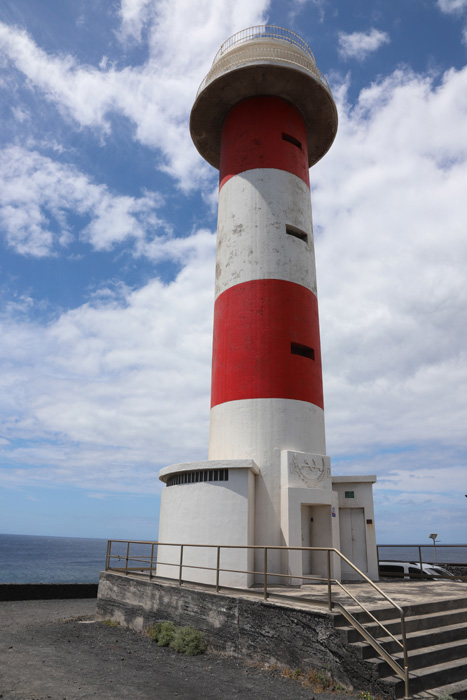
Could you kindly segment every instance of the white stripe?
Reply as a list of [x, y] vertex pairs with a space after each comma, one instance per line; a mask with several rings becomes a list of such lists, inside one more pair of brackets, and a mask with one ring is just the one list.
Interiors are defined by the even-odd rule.
[[[219, 197], [216, 278], [216, 296], [235, 284], [258, 279], [278, 279], [294, 282], [310, 289], [316, 294], [316, 279], [310, 192], [305, 183], [295, 175], [281, 170], [264, 168], [251, 170], [234, 176], [222, 187]], [[303, 232], [309, 237], [307, 242], [286, 233], [287, 224]]]

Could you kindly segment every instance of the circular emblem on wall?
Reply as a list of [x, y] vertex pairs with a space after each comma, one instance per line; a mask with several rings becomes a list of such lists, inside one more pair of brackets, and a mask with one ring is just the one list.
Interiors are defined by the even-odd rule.
[[301, 456], [300, 459], [297, 454], [294, 454], [291, 463], [291, 470], [307, 487], [316, 488], [321, 481], [326, 477], [326, 471], [323, 459], [320, 465], [314, 458]]

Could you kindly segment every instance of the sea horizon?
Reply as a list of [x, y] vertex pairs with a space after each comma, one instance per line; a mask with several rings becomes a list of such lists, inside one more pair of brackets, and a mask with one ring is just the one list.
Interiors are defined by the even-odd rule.
[[[97, 583], [100, 571], [104, 570], [108, 539], [99, 537], [62, 536], [54, 535], [27, 535], [7, 533], [0, 533], [0, 584], [13, 583]], [[432, 544], [378, 544], [380, 560], [419, 561], [418, 547], [422, 548], [422, 561], [452, 564], [467, 563], [467, 546], [458, 543], [448, 544], [438, 543], [435, 550]]]
[[70, 536], [44, 535], [28, 535], [0, 533], [0, 583], [97, 583], [100, 571], [104, 570], [108, 539]]

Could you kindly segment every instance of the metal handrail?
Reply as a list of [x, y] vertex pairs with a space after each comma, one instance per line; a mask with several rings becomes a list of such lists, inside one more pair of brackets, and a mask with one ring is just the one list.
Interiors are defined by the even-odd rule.
[[[283, 578], [290, 578], [327, 583], [327, 607], [331, 611], [335, 606], [353, 626], [404, 681], [405, 697], [409, 698], [409, 680], [407, 642], [404, 610], [396, 603], [344, 555], [337, 549], [330, 547], [303, 547], [244, 545], [222, 545], [175, 543], [166, 543], [149, 541], [108, 540], [105, 569], [127, 574], [143, 574], [148, 570], [150, 580], [154, 578], [153, 571], [156, 562], [160, 565], [177, 566], [179, 570], [178, 580], [180, 587], [183, 583], [183, 569], [216, 571], [215, 591], [220, 591], [220, 572], [249, 574], [264, 577], [263, 596], [266, 601], [272, 594], [268, 589], [268, 577]], [[397, 611], [400, 617], [401, 642], [339, 581], [331, 577], [331, 556], [332, 552], [349, 566]], [[268, 550], [293, 551], [316, 551], [327, 552], [327, 578], [308, 575], [302, 576], [268, 571]], [[388, 635], [399, 645], [403, 653], [403, 668], [343, 605], [332, 598], [332, 584], [336, 585], [352, 599]], [[264, 550], [264, 562], [263, 571], [235, 570], [220, 567], [220, 553], [226, 549]], [[202, 566], [183, 563], [183, 554], [186, 547], [217, 549], [217, 559], [215, 567]], [[180, 547], [179, 563], [154, 561], [154, 550], [155, 546]], [[148, 558], [141, 555], [130, 557], [130, 544], [151, 545], [151, 554]], [[118, 542], [127, 545], [125, 555], [112, 554], [112, 544]], [[110, 567], [112, 559], [125, 560], [125, 567]], [[150, 565], [147, 567], [129, 567], [129, 562], [135, 561]], [[273, 598], [297, 600], [287, 595], [273, 594]], [[240, 590], [229, 587], [221, 586], [225, 590]], [[316, 599], [314, 603], [324, 604]]]

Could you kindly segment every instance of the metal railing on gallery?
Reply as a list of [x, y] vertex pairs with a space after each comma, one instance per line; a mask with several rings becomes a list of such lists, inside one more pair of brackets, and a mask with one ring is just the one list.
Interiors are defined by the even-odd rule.
[[[405, 615], [404, 610], [337, 549], [326, 547], [297, 547], [275, 546], [210, 545], [177, 543], [166, 543], [153, 541], [108, 540], [105, 571], [113, 571], [121, 574], [147, 577], [151, 580], [169, 580], [155, 574], [157, 565], [178, 568], [178, 576], [169, 579], [177, 581], [179, 586], [190, 582], [220, 591], [235, 591], [255, 595], [255, 589], [221, 585], [221, 573], [248, 574], [263, 578], [262, 596], [266, 599], [286, 600], [323, 606], [331, 610], [337, 609], [390, 666], [397, 675], [403, 679], [405, 687], [405, 697], [409, 698], [409, 675]], [[343, 583], [332, 577], [331, 556], [336, 556], [349, 567], [381, 597], [392, 606], [400, 619], [400, 634], [395, 636], [385, 626]], [[283, 552], [326, 552], [327, 576], [284, 574], [268, 570], [268, 554], [279, 550]], [[403, 658], [402, 666], [395, 656], [387, 652], [381, 644], [343, 604], [333, 598], [333, 586], [344, 592], [386, 635], [393, 639], [401, 651]], [[272, 590], [268, 581], [271, 577], [292, 580], [301, 580], [305, 583], [318, 582], [326, 584], [326, 592], [322, 599], [314, 595], [312, 600], [279, 594]], [[263, 567], [259, 570], [241, 570], [221, 567], [221, 552], [233, 549], [252, 550], [263, 553]], [[216, 550], [216, 566], [203, 566], [184, 563], [184, 553], [191, 548]], [[187, 570], [213, 571], [213, 584], [204, 584], [190, 580]], [[158, 547], [171, 548], [178, 548], [179, 554], [177, 563], [157, 560]]]
[[248, 41], [260, 39], [274, 39], [284, 41], [298, 47], [305, 53], [309, 55], [315, 63], [315, 58], [308, 44], [298, 35], [294, 32], [278, 25], [256, 25], [242, 30], [229, 37], [221, 46], [213, 60], [213, 64], [217, 62], [221, 57], [233, 47], [237, 45]]
[[[219, 50], [214, 59], [211, 68], [199, 87], [197, 93], [197, 97], [209, 83], [223, 73], [250, 62], [277, 61], [286, 63], [307, 71], [311, 74], [330, 91], [329, 83], [318, 68], [313, 54], [309, 46], [297, 35], [291, 31], [275, 25], [265, 25], [263, 26], [254, 26], [241, 31], [227, 39]], [[251, 46], [245, 46], [238, 54], [230, 51], [235, 47], [249, 42]]]

